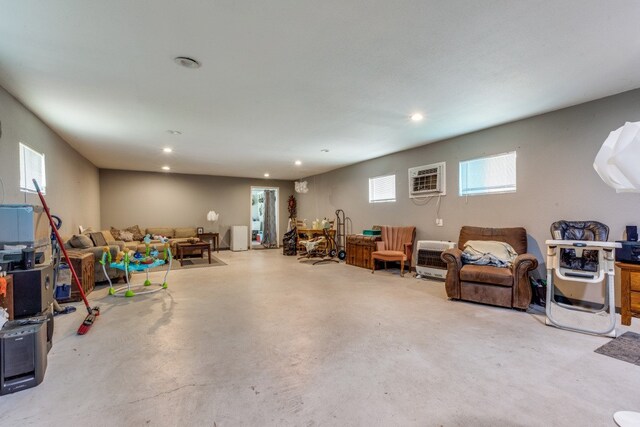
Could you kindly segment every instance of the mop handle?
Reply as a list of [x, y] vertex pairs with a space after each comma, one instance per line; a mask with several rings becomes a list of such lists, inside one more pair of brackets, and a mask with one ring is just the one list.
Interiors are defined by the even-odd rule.
[[32, 179], [37, 192], [46, 214], [49, 220], [50, 225], [56, 237], [58, 244], [61, 248], [70, 270], [89, 314], [92, 314], [92, 310], [86, 296], [79, 279], [67, 253], [66, 249], [62, 243], [62, 240], [53, 221], [48, 207], [43, 195], [42, 194], [36, 179]]

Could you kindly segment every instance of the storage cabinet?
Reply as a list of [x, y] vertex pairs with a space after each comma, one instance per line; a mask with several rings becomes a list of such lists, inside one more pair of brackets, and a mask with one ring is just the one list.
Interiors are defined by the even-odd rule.
[[631, 325], [631, 317], [640, 317], [640, 265], [617, 262], [616, 266], [620, 268], [621, 272], [621, 312], [622, 324], [627, 326]]
[[[94, 279], [95, 275], [94, 264], [94, 255], [91, 253], [85, 253], [68, 251], [69, 258], [78, 277], [82, 285], [83, 290], [86, 296], [94, 289]], [[60, 303], [81, 301], [81, 296], [76, 283], [72, 277], [71, 284], [71, 295], [69, 299], [59, 300]]]
[[378, 236], [348, 235], [346, 239], [346, 251], [347, 255], [346, 260], [347, 264], [369, 269], [371, 269], [371, 255], [376, 249], [376, 242], [382, 239]]

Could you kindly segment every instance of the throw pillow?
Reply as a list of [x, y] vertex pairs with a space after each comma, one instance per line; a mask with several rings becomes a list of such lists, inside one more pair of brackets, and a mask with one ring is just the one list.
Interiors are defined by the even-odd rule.
[[192, 227], [186, 227], [182, 228], [175, 228], [174, 231], [174, 237], [177, 238], [184, 238], [195, 237], [197, 233], [196, 229]]
[[135, 239], [133, 239], [133, 234], [132, 232], [123, 230], [124, 231], [120, 231], [120, 239], [125, 242], [131, 242]]
[[102, 233], [100, 232], [90, 232], [92, 233], [88, 233], [88, 234], [90, 238], [93, 242], [96, 247], [106, 246], [107, 244], [106, 240]]
[[115, 238], [110, 231], [106, 230], [105, 230], [101, 232], [103, 235], [103, 236], [107, 243], [115, 242], [116, 240]]
[[155, 235], [160, 235], [165, 236], [170, 238], [174, 237], [174, 229], [172, 228], [160, 227], [156, 227], [152, 228], [147, 228], [146, 231], [148, 234]]
[[94, 247], [94, 245], [92, 241], [88, 236], [80, 234], [77, 234], [72, 236], [68, 243], [74, 248], [79, 249], [85, 249], [89, 248]]
[[116, 241], [117, 240], [122, 240], [121, 235], [120, 237], [121, 230], [118, 229], [113, 227], [110, 227], [110, 232]]
[[145, 235], [139, 227], [138, 225], [134, 225], [125, 229], [125, 231], [131, 232], [133, 236], [133, 240], [138, 241], [142, 241]]

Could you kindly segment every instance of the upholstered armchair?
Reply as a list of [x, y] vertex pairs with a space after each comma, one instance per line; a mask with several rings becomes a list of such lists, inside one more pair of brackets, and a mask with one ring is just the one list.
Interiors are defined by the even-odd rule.
[[[531, 302], [532, 293], [528, 276], [528, 272], [538, 267], [538, 260], [532, 255], [527, 253], [527, 237], [525, 228], [487, 228], [463, 226], [460, 232], [457, 248], [449, 249], [443, 252], [441, 258], [447, 265], [447, 274], [445, 284], [446, 293], [450, 299], [471, 301], [493, 305], [526, 310]], [[462, 253], [465, 243], [470, 240], [498, 241], [509, 243], [518, 254], [511, 268], [502, 268], [484, 265], [464, 264], [462, 260]]]
[[376, 242], [376, 251], [372, 252], [371, 256], [372, 274], [375, 270], [375, 261], [380, 260], [385, 262], [385, 269], [387, 261], [400, 261], [401, 269], [400, 275], [403, 276], [405, 263], [408, 260], [410, 269], [416, 230], [414, 226], [404, 227], [381, 226], [381, 241]]

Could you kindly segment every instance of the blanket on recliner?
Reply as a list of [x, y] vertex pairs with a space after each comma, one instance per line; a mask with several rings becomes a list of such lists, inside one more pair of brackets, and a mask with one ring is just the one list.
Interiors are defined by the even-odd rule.
[[518, 255], [511, 245], [505, 242], [495, 241], [489, 241], [471, 240], [466, 242], [461, 256], [464, 263], [469, 264], [482, 265], [486, 265], [504, 268], [510, 268], [513, 264], [513, 262]]

